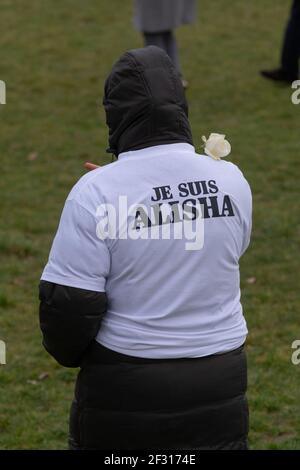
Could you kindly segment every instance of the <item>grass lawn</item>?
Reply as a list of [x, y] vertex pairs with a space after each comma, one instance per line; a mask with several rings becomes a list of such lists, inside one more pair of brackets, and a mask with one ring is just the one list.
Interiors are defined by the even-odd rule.
[[[1, 36], [0, 78], [7, 84], [7, 105], [0, 105], [1, 225], [0, 240], [0, 338], [7, 342], [7, 365], [0, 368], [0, 449], [66, 449], [68, 415], [76, 370], [67, 370], [57, 365], [42, 348], [38, 322], [37, 287], [41, 271], [46, 261], [63, 203], [71, 187], [84, 172], [83, 161], [90, 160], [104, 164], [111, 162], [106, 152], [107, 132], [101, 104], [103, 81], [112, 64], [124, 50], [143, 45], [140, 36], [131, 26], [132, 1], [68, 0], [1, 0], [0, 30]], [[300, 107], [291, 104], [289, 88], [272, 85], [258, 76], [258, 69], [277, 65], [284, 25], [290, 3], [279, 0], [256, 0], [249, 2], [237, 0], [200, 0], [197, 25], [178, 30], [184, 75], [190, 82], [188, 95], [195, 145], [199, 150], [202, 136], [217, 131], [227, 134], [233, 149], [230, 159], [240, 166], [252, 187], [254, 198], [254, 224], [252, 244], [241, 263], [242, 299], [250, 333], [248, 340], [249, 374], [249, 397], [251, 416], [250, 444], [253, 449], [300, 449], [299, 391], [300, 367], [291, 364], [291, 342], [300, 338], [299, 259], [300, 216], [299, 211]]]

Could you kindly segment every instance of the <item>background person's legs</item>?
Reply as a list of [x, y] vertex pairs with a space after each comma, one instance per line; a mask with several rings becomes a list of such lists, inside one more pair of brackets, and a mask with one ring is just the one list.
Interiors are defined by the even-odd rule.
[[263, 77], [279, 82], [287, 83], [289, 84], [298, 79], [299, 75], [300, 42], [300, 0], [294, 0], [292, 6], [290, 17], [286, 29], [284, 37], [281, 58], [281, 63], [280, 67], [272, 70], [262, 70], [261, 73]]
[[144, 32], [144, 38], [145, 46], [153, 45], [162, 48], [169, 56], [179, 73], [181, 74], [179, 59], [177, 44], [175, 36], [172, 31], [166, 31], [164, 32], [152, 33], [148, 33]]
[[176, 39], [175, 35], [173, 31], [168, 31], [170, 32], [165, 33], [165, 39], [167, 52], [174, 64], [179, 73], [181, 74], [181, 70], [179, 58], [178, 48]]
[[300, 46], [300, 0], [294, 0], [289, 21], [286, 29], [282, 51], [282, 56], [281, 60], [282, 68], [288, 76], [289, 76], [293, 79], [297, 79], [299, 75], [299, 68]]

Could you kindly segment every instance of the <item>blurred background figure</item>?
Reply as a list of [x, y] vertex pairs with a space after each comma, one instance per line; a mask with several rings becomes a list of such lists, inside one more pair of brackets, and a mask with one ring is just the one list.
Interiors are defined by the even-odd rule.
[[[195, 21], [196, 13], [196, 0], [135, 0], [134, 17], [134, 23], [136, 28], [143, 34], [145, 46], [154, 45], [160, 47], [168, 54], [181, 76], [182, 76], [178, 51], [174, 30], [181, 25], [185, 24], [189, 24]], [[185, 88], [189, 85], [182, 77], [182, 83]]]
[[300, 40], [300, 0], [294, 0], [292, 5], [290, 17], [286, 29], [283, 43], [281, 59], [281, 66], [273, 70], [262, 70], [261, 73], [263, 77], [276, 81], [290, 83], [298, 79], [299, 75]]

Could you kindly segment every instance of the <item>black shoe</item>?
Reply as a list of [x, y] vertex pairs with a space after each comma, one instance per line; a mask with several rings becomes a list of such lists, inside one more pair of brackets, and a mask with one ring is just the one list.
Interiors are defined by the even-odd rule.
[[287, 73], [283, 70], [279, 68], [280, 69], [268, 70], [263, 70], [260, 72], [263, 77], [272, 80], [276, 82], [282, 82], [286, 84], [290, 84], [294, 81], [298, 79], [298, 77], [296, 76], [292, 76]]

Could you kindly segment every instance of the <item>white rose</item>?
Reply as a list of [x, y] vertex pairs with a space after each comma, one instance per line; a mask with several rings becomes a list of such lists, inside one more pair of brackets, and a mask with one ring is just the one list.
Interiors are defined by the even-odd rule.
[[205, 153], [211, 157], [216, 160], [219, 160], [229, 155], [231, 151], [231, 147], [230, 143], [226, 140], [225, 139], [225, 135], [220, 134], [216, 133], [211, 133], [208, 139], [207, 140], [205, 136], [202, 136], [202, 139], [205, 143], [204, 149]]

